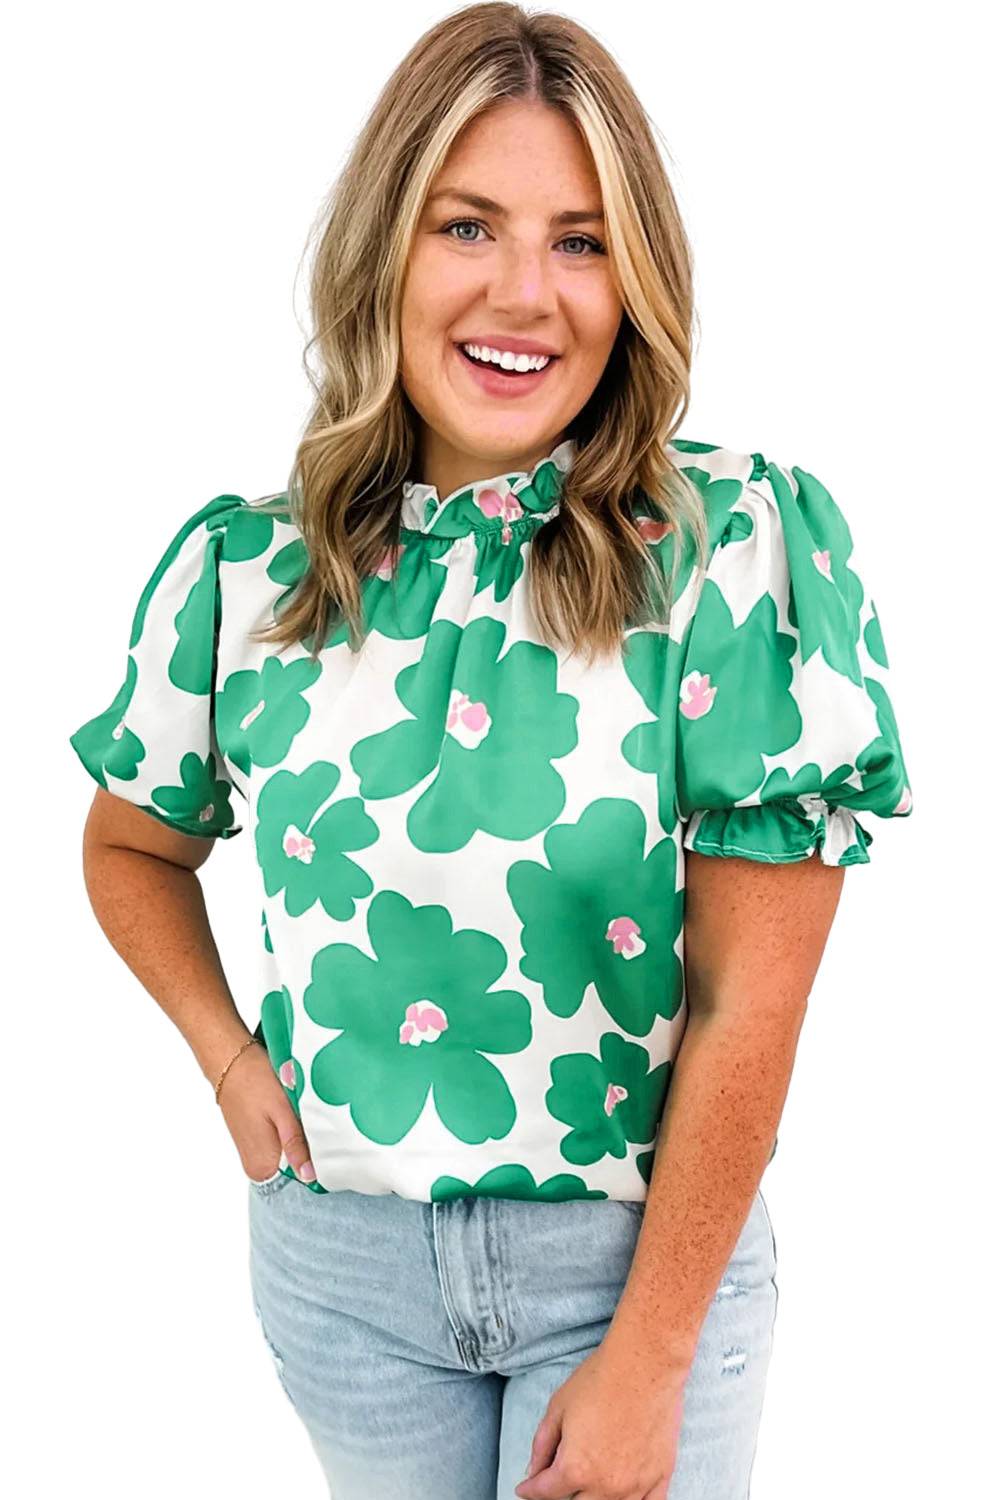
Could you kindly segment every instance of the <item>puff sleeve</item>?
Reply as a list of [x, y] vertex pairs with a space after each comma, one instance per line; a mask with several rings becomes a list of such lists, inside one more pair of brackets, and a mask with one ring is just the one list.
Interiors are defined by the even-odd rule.
[[142, 591], [134, 614], [124, 679], [108, 709], [77, 727], [69, 741], [84, 767], [102, 788], [135, 804], [161, 822], [192, 836], [229, 838], [243, 829], [234, 816], [231, 795], [234, 789], [215, 735], [214, 704], [218, 632], [221, 618], [218, 562], [228, 517], [241, 502], [238, 497], [218, 496], [185, 521], [166, 549]]
[[912, 802], [896, 722], [887, 689], [887, 659], [875, 606], [855, 568], [850, 528], [827, 488], [808, 471], [762, 462], [745, 486], [711, 555], [683, 643], [678, 698], [678, 814], [685, 824], [684, 846], [699, 853], [779, 863], [818, 855], [826, 865], [868, 863], [871, 835], [855, 814], [866, 811], [882, 818], [908, 815]]

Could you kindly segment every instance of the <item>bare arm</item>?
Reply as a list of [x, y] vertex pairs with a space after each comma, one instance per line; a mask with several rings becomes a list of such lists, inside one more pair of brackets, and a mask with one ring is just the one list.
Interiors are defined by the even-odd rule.
[[690, 1016], [673, 1072], [658, 1141], [644, 1219], [627, 1283], [604, 1342], [663, 1373], [687, 1371], [695, 1352], [701, 1327], [750, 1210], [774, 1140], [786, 1097], [807, 1001], [837, 907], [845, 872], [813, 858], [781, 866], [689, 853], [687, 860], [685, 967]]
[[98, 923], [121, 958], [184, 1035], [204, 1074], [214, 1084], [227, 1059], [251, 1034], [239, 1014], [229, 989], [209, 922], [200, 881], [195, 873], [211, 853], [216, 840], [196, 838], [173, 830], [126, 801], [98, 788], [85, 826], [83, 844], [83, 870], [87, 892]]
[[[204, 1075], [214, 1085], [227, 1062], [252, 1035], [239, 1014], [225, 976], [196, 872], [209, 856], [216, 841], [177, 832], [130, 803], [98, 787], [83, 832], [83, 867], [86, 890], [97, 920], [112, 946], [186, 1039]], [[282, 1146], [296, 1168], [309, 1157], [297, 1118], [261, 1047], [248, 1047], [231, 1068], [220, 1091], [220, 1103], [248, 1175], [261, 1178], [275, 1171]]]

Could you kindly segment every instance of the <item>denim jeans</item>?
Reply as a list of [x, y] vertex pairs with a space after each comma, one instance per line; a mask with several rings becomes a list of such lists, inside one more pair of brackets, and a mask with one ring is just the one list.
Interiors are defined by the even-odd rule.
[[[438, 1203], [345, 1190], [317, 1194], [280, 1172], [264, 1183], [249, 1182], [250, 1272], [253, 1305], [284, 1391], [302, 1420], [335, 1500], [511, 1500], [528, 1464], [532, 1440], [552, 1394], [602, 1341], [625, 1284], [646, 1204], [614, 1200], [528, 1201], [473, 1196]], [[776, 1249], [769, 1213], [759, 1190], [704, 1322], [684, 1390], [682, 1427], [668, 1500], [747, 1500], [777, 1309]]]

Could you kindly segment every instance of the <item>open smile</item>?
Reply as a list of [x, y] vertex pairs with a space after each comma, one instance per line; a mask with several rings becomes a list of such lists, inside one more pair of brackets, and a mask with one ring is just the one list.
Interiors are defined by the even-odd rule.
[[488, 363], [468, 354], [459, 344], [452, 344], [458, 359], [479, 389], [490, 395], [505, 398], [517, 397], [534, 392], [546, 379], [559, 360], [559, 356], [551, 356], [542, 369], [521, 371], [503, 368], [495, 362]]

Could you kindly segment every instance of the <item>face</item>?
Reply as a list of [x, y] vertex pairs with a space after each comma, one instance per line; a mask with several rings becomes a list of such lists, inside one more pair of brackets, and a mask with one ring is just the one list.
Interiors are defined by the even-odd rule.
[[[508, 469], [529, 469], [565, 436], [565, 428], [590, 397], [607, 363], [623, 314], [606, 249], [600, 189], [588, 151], [571, 122], [550, 106], [516, 100], [503, 103], [473, 121], [458, 139], [432, 185], [410, 254], [402, 307], [402, 384], [422, 421], [419, 479], [436, 485], [443, 496], [460, 485]], [[504, 373], [494, 361], [473, 363], [460, 345], [512, 354], [546, 353], [551, 357], [542, 371]]]

